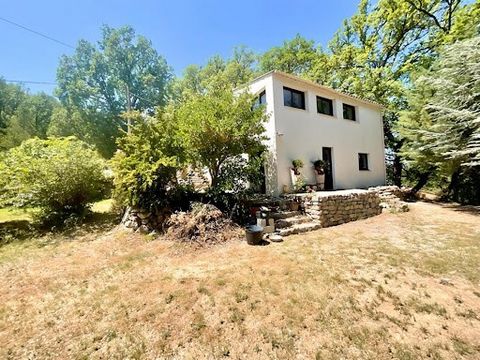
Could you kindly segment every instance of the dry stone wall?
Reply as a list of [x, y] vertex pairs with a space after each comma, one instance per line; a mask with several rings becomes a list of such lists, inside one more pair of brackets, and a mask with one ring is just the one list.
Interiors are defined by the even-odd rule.
[[144, 234], [149, 233], [155, 230], [163, 229], [166, 220], [170, 214], [168, 210], [160, 211], [153, 213], [140, 209], [128, 208], [125, 213], [121, 222], [123, 226], [134, 231], [137, 231]]
[[381, 200], [377, 193], [373, 191], [365, 191], [361, 192], [355, 192], [327, 195], [319, 195], [305, 196], [304, 203], [306, 214], [312, 218], [319, 221], [323, 227], [327, 227], [341, 224], [378, 215], [383, 211], [380, 205]]

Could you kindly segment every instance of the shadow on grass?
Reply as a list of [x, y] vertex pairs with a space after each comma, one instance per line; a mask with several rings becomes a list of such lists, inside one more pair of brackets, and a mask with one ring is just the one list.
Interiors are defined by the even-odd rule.
[[441, 203], [442, 207], [454, 210], [455, 211], [472, 214], [473, 215], [480, 216], [480, 206], [470, 205], [462, 205], [454, 203]]
[[0, 247], [13, 242], [24, 242], [49, 235], [60, 238], [70, 238], [87, 234], [108, 231], [114, 228], [119, 223], [120, 219], [118, 214], [110, 213], [96, 213], [94, 212], [89, 214], [82, 219], [65, 226], [50, 227], [46, 228], [44, 225], [25, 220], [13, 220], [0, 223]]

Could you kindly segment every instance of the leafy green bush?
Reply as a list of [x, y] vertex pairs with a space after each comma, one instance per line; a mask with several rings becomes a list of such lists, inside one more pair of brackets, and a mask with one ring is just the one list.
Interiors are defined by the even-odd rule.
[[16, 207], [34, 207], [40, 209], [40, 215], [42, 219], [55, 217], [59, 216], [64, 219], [72, 214], [82, 214], [90, 204], [103, 198], [109, 189], [109, 182], [106, 176], [106, 163], [93, 149], [83, 142], [73, 137], [67, 138], [50, 138], [44, 141], [36, 138], [25, 141], [19, 146], [11, 149], [4, 154], [0, 162], [0, 205], [10, 205]]
[[118, 146], [119, 150], [112, 159], [111, 163], [115, 174], [114, 187], [114, 199], [123, 206], [130, 206], [152, 211], [184, 202], [183, 189], [177, 184], [176, 175], [177, 171], [185, 162], [183, 146], [179, 139], [175, 121], [165, 112], [159, 112], [156, 118], [144, 116], [137, 112], [132, 112], [125, 114], [133, 123], [130, 133], [118, 139]]

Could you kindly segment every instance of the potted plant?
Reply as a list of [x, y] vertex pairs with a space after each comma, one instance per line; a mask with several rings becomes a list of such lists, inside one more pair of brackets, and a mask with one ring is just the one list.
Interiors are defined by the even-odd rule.
[[322, 190], [324, 189], [325, 177], [325, 169], [326, 165], [324, 161], [319, 159], [313, 162], [316, 178], [316, 182], [319, 189]]
[[303, 168], [303, 161], [299, 159], [296, 159], [292, 161], [292, 170], [296, 176], [300, 175], [300, 169]]
[[300, 170], [303, 166], [303, 164], [302, 160], [298, 159], [296, 159], [292, 161], [292, 168], [290, 169], [291, 181], [291, 185], [294, 192], [295, 190], [295, 188], [298, 181], [298, 177], [301, 175]]
[[291, 200], [289, 204], [289, 207], [291, 211], [298, 211], [300, 206], [300, 203], [297, 198], [295, 198]]

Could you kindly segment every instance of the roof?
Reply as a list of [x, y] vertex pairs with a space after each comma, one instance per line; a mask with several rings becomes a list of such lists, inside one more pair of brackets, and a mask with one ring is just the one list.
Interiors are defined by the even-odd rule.
[[359, 97], [343, 92], [339, 91], [327, 86], [321, 85], [313, 81], [307, 80], [291, 74], [275, 70], [273, 70], [261, 75], [249, 82], [249, 84], [253, 83], [266, 77], [272, 75], [279, 75], [286, 78], [311, 86], [315, 87], [319, 89], [327, 91], [362, 103], [373, 106], [383, 108], [384, 106], [376, 102]]

